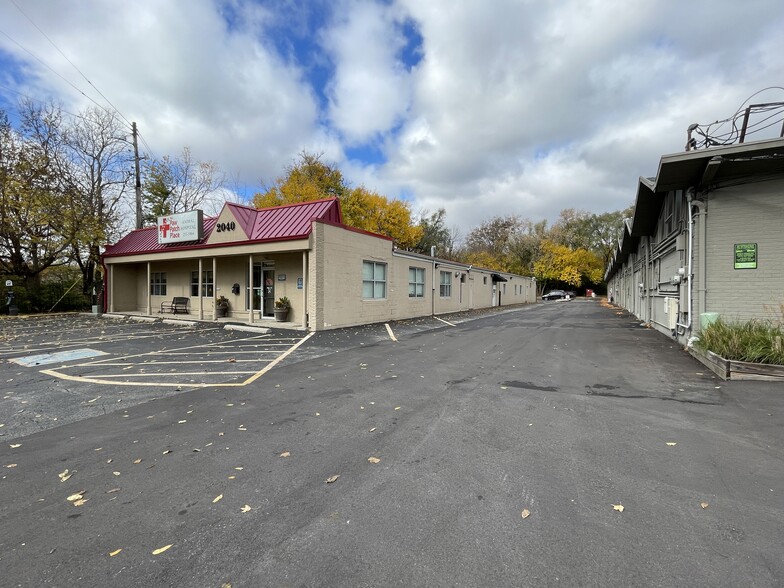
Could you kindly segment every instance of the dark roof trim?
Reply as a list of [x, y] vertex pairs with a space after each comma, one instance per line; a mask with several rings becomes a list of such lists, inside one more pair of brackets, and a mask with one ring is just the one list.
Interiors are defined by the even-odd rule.
[[492, 280], [493, 283], [502, 282], [507, 282], [508, 280], [499, 274], [494, 272], [491, 276]]

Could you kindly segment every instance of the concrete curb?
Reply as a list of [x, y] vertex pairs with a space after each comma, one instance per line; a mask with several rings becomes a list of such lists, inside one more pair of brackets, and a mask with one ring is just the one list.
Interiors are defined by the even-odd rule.
[[161, 320], [162, 319], [156, 317], [138, 316], [131, 316], [127, 318], [131, 319], [130, 320], [138, 322], [153, 323]]
[[225, 324], [223, 328], [226, 330], [238, 331], [255, 333], [266, 334], [270, 332], [270, 328], [261, 327], [257, 327], [244, 325], [234, 324]]
[[165, 324], [179, 326], [188, 326], [192, 327], [197, 325], [197, 321], [180, 320], [174, 319], [164, 319], [161, 321]]

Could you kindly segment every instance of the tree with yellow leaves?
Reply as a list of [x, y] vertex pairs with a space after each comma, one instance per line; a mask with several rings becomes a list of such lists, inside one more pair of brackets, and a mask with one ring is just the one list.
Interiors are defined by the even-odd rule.
[[534, 274], [544, 290], [548, 282], [561, 282], [579, 288], [584, 282], [591, 283], [600, 283], [603, 277], [603, 263], [601, 257], [595, 253], [583, 248], [571, 248], [545, 239], [541, 245], [541, 254], [533, 264]]
[[310, 201], [331, 197], [339, 197], [345, 225], [391, 237], [401, 249], [409, 249], [415, 246], [422, 237], [422, 227], [412, 222], [410, 206], [407, 202], [387, 198], [362, 186], [355, 188], [348, 187], [339, 169], [333, 165], [322, 162], [320, 155], [311, 154], [303, 151], [299, 156], [299, 160], [286, 167], [286, 174], [277, 179], [274, 185], [268, 188], [265, 192], [256, 194], [253, 199], [253, 205], [260, 208]]

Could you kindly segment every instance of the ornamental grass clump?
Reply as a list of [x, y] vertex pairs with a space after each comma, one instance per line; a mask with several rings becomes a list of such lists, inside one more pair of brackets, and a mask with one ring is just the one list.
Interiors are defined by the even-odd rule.
[[697, 345], [700, 349], [710, 351], [728, 360], [779, 365], [784, 365], [784, 327], [779, 323], [771, 321], [756, 320], [740, 323], [732, 323], [718, 319], [702, 331]]

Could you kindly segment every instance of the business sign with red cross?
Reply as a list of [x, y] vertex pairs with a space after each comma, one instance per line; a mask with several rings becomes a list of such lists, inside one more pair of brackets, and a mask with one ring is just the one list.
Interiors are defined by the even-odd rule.
[[161, 244], [194, 241], [200, 240], [203, 235], [203, 211], [198, 210], [158, 217], [157, 222], [157, 229], [158, 243]]

